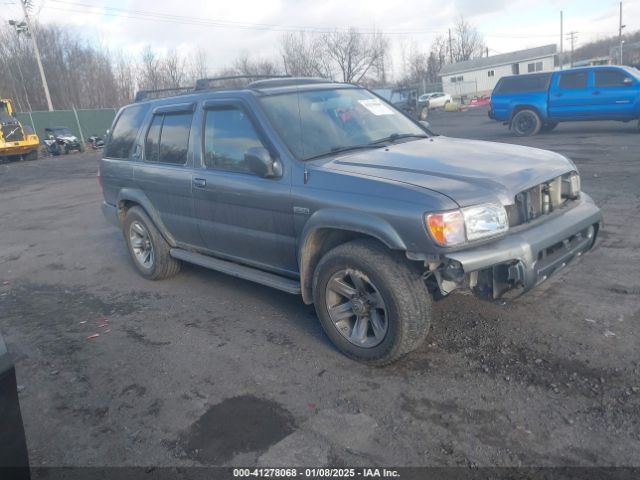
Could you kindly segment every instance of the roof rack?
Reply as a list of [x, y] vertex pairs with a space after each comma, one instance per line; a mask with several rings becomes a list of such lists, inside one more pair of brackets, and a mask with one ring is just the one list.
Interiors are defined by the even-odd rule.
[[[330, 80], [320, 78], [302, 77], [294, 77], [287, 75], [234, 75], [199, 79], [196, 82], [195, 87], [180, 87], [138, 91], [135, 96], [134, 102], [141, 102], [147, 100], [187, 94], [207, 90], [217, 90], [235, 88], [250, 88], [254, 89], [272, 87], [279, 87], [295, 85], [300, 85], [331, 82]], [[253, 80], [249, 83], [243, 82], [239, 82], [242, 80]], [[224, 85], [215, 85], [216, 82], [222, 82]]]
[[230, 83], [234, 86], [239, 86], [234, 84], [238, 83], [237, 80], [256, 79], [256, 80], [275, 79], [281, 79], [292, 78], [288, 75], [235, 75], [231, 76], [227, 76], [206, 78], [200, 79], [196, 81], [195, 89], [196, 91], [220, 88], [230, 88], [227, 86], [223, 87], [211, 85], [215, 82], [225, 82]]
[[194, 88], [192, 87], [178, 87], [174, 88], [168, 88], [152, 90], [142, 90], [137, 92], [134, 99], [134, 102], [139, 102], [150, 99], [154, 99], [172, 96], [186, 93], [187, 92], [193, 92]]
[[322, 83], [332, 83], [332, 80], [328, 79], [309, 77], [271, 77], [269, 78], [251, 82], [247, 87], [254, 89], [273, 87], [281, 87], [295, 85], [302, 85]]

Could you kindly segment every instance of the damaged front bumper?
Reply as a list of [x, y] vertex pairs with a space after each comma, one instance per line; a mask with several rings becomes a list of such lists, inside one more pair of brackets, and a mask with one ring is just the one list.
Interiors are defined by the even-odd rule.
[[602, 222], [602, 213], [590, 197], [582, 193], [579, 200], [569, 209], [565, 211], [559, 210], [556, 215], [543, 219], [535, 225], [522, 228], [517, 227], [506, 236], [496, 241], [473, 248], [444, 255], [443, 262], [439, 268], [433, 271], [443, 294], [447, 294], [458, 288], [468, 287], [479, 297], [487, 299], [496, 299], [505, 296], [516, 297], [541, 283], [592, 247]]

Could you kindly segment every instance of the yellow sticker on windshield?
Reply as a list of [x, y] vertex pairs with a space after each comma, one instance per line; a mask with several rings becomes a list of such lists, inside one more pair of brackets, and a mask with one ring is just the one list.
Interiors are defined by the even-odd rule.
[[373, 98], [375, 99], [357, 100], [361, 105], [373, 114], [378, 116], [383, 115], [393, 115], [394, 111], [392, 110], [378, 99]]

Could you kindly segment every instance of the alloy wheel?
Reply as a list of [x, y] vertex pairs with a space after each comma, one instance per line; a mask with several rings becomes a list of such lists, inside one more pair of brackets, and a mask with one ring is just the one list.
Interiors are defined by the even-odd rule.
[[131, 223], [129, 230], [129, 238], [132, 250], [137, 262], [146, 269], [150, 269], [153, 267], [155, 258], [153, 246], [147, 228], [140, 222], [136, 220]]
[[360, 347], [370, 348], [377, 346], [384, 340], [389, 327], [388, 312], [381, 294], [378, 289], [365, 273], [353, 269], [342, 269], [331, 276], [326, 287], [326, 307], [330, 317], [339, 333], [351, 343]]

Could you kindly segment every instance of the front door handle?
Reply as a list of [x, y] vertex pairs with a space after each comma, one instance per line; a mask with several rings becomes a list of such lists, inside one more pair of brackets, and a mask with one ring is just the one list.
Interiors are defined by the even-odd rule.
[[594, 90], [593, 95], [600, 95], [600, 91], [595, 91]]
[[193, 178], [193, 185], [197, 188], [202, 188], [206, 187], [206, 179], [202, 178]]

